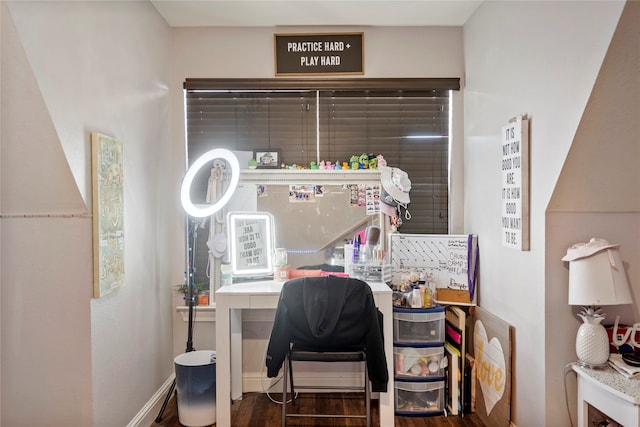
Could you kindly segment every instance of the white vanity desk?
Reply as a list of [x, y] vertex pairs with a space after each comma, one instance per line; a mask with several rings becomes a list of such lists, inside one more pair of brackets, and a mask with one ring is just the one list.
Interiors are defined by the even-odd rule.
[[[224, 286], [215, 292], [216, 310], [216, 415], [218, 427], [231, 427], [231, 400], [242, 399], [242, 309], [276, 309], [283, 283], [270, 280]], [[389, 380], [386, 393], [379, 393], [379, 403], [380, 425], [386, 427], [394, 425], [393, 340], [392, 290], [384, 283], [369, 283], [372, 290], [377, 307], [383, 315], [383, 329], [385, 350]]]
[[571, 367], [577, 373], [578, 395], [578, 427], [587, 427], [591, 425], [588, 419], [588, 405], [592, 406], [612, 419], [627, 427], [640, 426], [640, 379], [628, 379], [610, 367], [602, 369], [589, 369], [575, 364]]

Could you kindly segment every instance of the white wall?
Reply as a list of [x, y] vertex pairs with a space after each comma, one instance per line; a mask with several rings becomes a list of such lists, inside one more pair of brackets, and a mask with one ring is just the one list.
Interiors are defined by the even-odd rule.
[[[2, 331], [0, 327], [0, 367], [2, 367]], [[2, 178], [0, 173], [0, 212], [2, 212]], [[0, 285], [1, 287], [2, 256], [2, 246], [0, 243]], [[0, 319], [2, 318], [2, 293], [0, 287]], [[2, 120], [0, 120], [0, 147], [2, 146]], [[4, 8], [0, 6], [0, 29], [3, 17], [3, 12]], [[0, 242], [2, 241], [2, 223], [0, 220]], [[0, 398], [0, 421], [2, 418], [2, 401]], [[0, 31], [0, 50], [2, 45], [2, 31]], [[2, 383], [2, 369], [0, 368], [0, 386]], [[0, 65], [0, 83], [2, 80], [2, 68]], [[2, 117], [2, 104], [0, 101], [0, 118]], [[2, 159], [2, 151], [0, 148], [0, 163], [1, 165]], [[1, 83], [0, 86], [0, 100], [2, 99], [2, 94]], [[0, 394], [1, 392], [1, 385], [0, 387]]]
[[[465, 228], [479, 235], [481, 258], [479, 304], [515, 327], [514, 370], [512, 404], [512, 418], [517, 427], [570, 425], [565, 409], [562, 379], [564, 364], [576, 358], [573, 343], [578, 324], [565, 323], [572, 311], [566, 304], [566, 277], [547, 284], [546, 263], [548, 259], [562, 268], [560, 258], [566, 249], [565, 242], [556, 242], [560, 247], [549, 247], [546, 236], [551, 233], [545, 221], [545, 213], [621, 12], [624, 3], [592, 1], [568, 2], [522, 2], [488, 1], [481, 6], [464, 27], [465, 62], [467, 82], [465, 96]], [[530, 180], [531, 250], [522, 252], [501, 247], [500, 200], [501, 174], [500, 129], [510, 118], [520, 114], [530, 116]], [[547, 306], [547, 292], [563, 288], [564, 302], [556, 311]]]
[[[172, 87], [182, 87], [185, 78], [274, 78], [273, 33], [297, 33], [347, 32], [364, 31], [364, 78], [437, 77], [464, 77], [464, 66], [462, 58], [462, 29], [451, 27], [412, 28], [374, 27], [294, 27], [280, 28], [260, 27], [244, 28], [173, 28], [172, 61]], [[255, 321], [245, 322], [245, 337], [250, 337], [243, 348], [245, 385], [261, 390], [260, 379], [264, 362], [264, 347], [269, 336], [271, 325], [263, 322], [270, 317], [266, 314]], [[452, 150], [452, 208], [455, 212], [451, 220], [454, 232], [462, 233], [462, 122], [454, 123], [454, 146]], [[182, 95], [174, 91], [172, 101], [173, 111], [172, 122], [174, 158], [184, 160], [184, 123]], [[199, 323], [194, 338], [195, 348], [205, 348], [212, 344], [211, 339], [214, 335], [214, 323]], [[186, 326], [178, 315], [174, 315], [175, 320], [174, 337], [174, 352], [183, 351]], [[184, 259], [184, 229], [173, 234], [174, 247], [173, 260]], [[462, 92], [454, 92], [454, 102], [460, 109], [455, 118], [461, 120]], [[172, 277], [177, 284], [183, 279], [184, 268], [175, 268]], [[185, 169], [175, 170], [174, 181], [179, 184]]]
[[[103, 426], [126, 425], [173, 372], [171, 340], [171, 297], [168, 229], [175, 226], [172, 214], [177, 198], [166, 190], [171, 187], [171, 142], [169, 128], [170, 31], [168, 26], [149, 2], [19, 2], [2, 2], [2, 227], [2, 394], [2, 425], [84, 425]], [[92, 299], [93, 279], [92, 256], [90, 132], [96, 131], [118, 138], [124, 142], [125, 264], [125, 287], [99, 299]]]

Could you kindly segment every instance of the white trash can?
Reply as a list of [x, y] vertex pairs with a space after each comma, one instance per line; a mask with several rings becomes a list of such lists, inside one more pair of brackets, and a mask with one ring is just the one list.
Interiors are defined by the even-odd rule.
[[182, 425], [190, 427], [197, 427], [210, 426], [216, 422], [216, 352], [209, 350], [201, 350], [180, 354], [174, 359], [176, 375], [177, 403], [179, 420]]

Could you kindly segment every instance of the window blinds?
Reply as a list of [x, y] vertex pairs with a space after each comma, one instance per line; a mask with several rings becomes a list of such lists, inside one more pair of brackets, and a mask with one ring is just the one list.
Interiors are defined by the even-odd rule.
[[365, 153], [383, 155], [389, 166], [397, 167], [407, 172], [412, 182], [410, 210], [412, 220], [403, 222], [402, 233], [446, 234], [448, 230], [448, 180], [450, 112], [450, 91], [459, 89], [459, 79], [364, 79], [268, 79], [262, 80], [240, 79], [188, 79], [185, 83], [186, 105], [187, 151], [190, 162], [211, 148], [224, 147], [232, 150], [251, 151], [259, 149], [280, 150], [282, 163], [308, 166], [313, 161], [348, 162], [351, 156]]

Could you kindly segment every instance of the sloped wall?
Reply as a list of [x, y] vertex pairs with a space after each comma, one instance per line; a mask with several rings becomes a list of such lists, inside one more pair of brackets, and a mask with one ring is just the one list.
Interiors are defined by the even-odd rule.
[[[2, 12], [2, 231], [2, 425], [126, 426], [173, 372], [171, 337], [172, 293], [170, 271], [168, 230], [179, 225], [178, 183], [169, 180], [172, 167], [169, 119], [170, 28], [149, 2], [19, 2], [1, 2]], [[124, 143], [125, 287], [99, 299], [92, 298], [93, 285], [90, 132], [98, 132], [118, 138]]]
[[91, 288], [82, 286], [92, 281], [91, 258], [91, 216], [76, 186], [46, 106], [10, 15], [5, 8], [2, 23], [2, 163], [0, 169], [2, 180], [2, 338], [2, 425], [23, 425], [25, 420], [44, 425], [51, 419], [72, 424], [91, 423], [91, 399], [78, 399], [78, 395], [91, 397], [90, 309]]
[[548, 211], [597, 212], [640, 212], [640, 25], [640, 2], [631, 1], [626, 5], [572, 143], [548, 207]]

